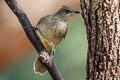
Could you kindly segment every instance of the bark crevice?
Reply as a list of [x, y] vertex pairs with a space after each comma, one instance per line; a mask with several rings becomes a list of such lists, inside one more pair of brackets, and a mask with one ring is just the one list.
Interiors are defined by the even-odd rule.
[[120, 55], [119, 57], [120, 52], [119, 48], [120, 48], [120, 12], [120, 5], [119, 0], [89, 0], [80, 0], [81, 2], [82, 15], [84, 19], [86, 27], [86, 30], [88, 42], [87, 65], [86, 64], [87, 76], [86, 80], [119, 80], [120, 78]]

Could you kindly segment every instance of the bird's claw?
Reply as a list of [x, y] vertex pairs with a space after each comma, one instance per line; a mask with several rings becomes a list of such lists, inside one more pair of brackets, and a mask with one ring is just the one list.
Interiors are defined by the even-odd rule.
[[48, 60], [47, 61], [48, 64], [51, 64], [53, 60], [54, 56], [50, 56]]
[[53, 60], [54, 56], [53, 55], [49, 55], [51, 56], [44, 54], [42, 54], [38, 57], [41, 59], [43, 63], [47, 64], [51, 64]]
[[33, 31], [31, 30], [35, 31], [38, 29], [36, 27], [32, 27], [28, 30]]
[[37, 30], [37, 27], [32, 27], [32, 30]]

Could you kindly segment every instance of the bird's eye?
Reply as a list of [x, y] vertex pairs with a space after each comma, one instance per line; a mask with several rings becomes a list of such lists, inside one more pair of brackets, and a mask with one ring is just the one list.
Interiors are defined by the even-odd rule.
[[71, 13], [71, 11], [69, 10], [65, 10], [66, 13]]

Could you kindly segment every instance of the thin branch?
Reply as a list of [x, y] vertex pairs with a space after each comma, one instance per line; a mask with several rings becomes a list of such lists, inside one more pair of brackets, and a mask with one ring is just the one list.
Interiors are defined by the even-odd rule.
[[[22, 26], [28, 38], [37, 51], [39, 56], [40, 55], [43, 54], [41, 53], [46, 54], [47, 53], [47, 57], [50, 57], [48, 54], [45, 49], [42, 43], [39, 39], [35, 33], [34, 29], [33, 31], [32, 29], [32, 25], [29, 20], [25, 13], [24, 13], [22, 9], [18, 4], [16, 1], [17, 0], [5, 0], [5, 1], [14, 14], [16, 15]], [[44, 62], [44, 60], [41, 60], [44, 58], [39, 58], [39, 59], [43, 64], [44, 65], [45, 65], [53, 80], [63, 80], [62, 76], [60, 72], [57, 68], [53, 61], [53, 59], [51, 63]]]

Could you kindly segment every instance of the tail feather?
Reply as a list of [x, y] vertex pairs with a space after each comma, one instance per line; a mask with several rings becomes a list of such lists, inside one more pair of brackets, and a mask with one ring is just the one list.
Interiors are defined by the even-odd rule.
[[38, 58], [38, 56], [37, 56], [33, 66], [34, 67], [34, 71], [36, 74], [45, 75], [45, 74], [47, 71], [46, 67], [43, 65], [41, 63]]
[[[34, 62], [33, 68], [34, 66], [34, 71], [36, 74], [45, 75], [45, 74], [47, 71], [46, 67], [43, 65], [41, 63], [38, 58], [38, 56], [37, 56]], [[52, 47], [48, 44], [47, 40], [46, 40], [43, 38], [42, 37], [38, 31], [36, 31], [36, 32], [38, 36], [41, 40], [45, 48], [49, 54], [50, 56], [52, 49]]]

